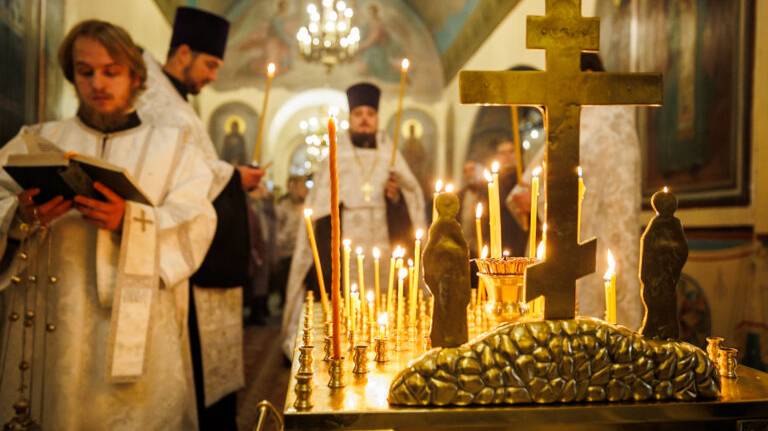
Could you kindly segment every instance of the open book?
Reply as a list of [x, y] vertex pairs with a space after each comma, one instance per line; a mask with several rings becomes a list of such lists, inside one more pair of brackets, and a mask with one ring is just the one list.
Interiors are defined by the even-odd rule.
[[32, 133], [24, 133], [22, 137], [27, 145], [29, 154], [11, 154], [3, 168], [22, 189], [40, 188], [40, 193], [34, 197], [36, 204], [42, 204], [59, 195], [71, 200], [76, 195], [82, 195], [96, 199], [106, 200], [92, 185], [97, 181], [103, 184], [125, 199], [153, 206], [152, 200], [147, 197], [138, 184], [125, 169], [96, 158], [72, 153], [64, 153], [54, 144]]

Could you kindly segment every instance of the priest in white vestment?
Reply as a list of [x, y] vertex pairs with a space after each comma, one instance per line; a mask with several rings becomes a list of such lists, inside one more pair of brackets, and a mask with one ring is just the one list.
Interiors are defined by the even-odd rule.
[[[373, 290], [372, 248], [378, 247], [383, 257], [388, 257], [397, 244], [412, 250], [415, 229], [426, 227], [423, 195], [418, 182], [399, 152], [394, 167], [390, 166], [392, 144], [384, 132], [378, 132], [378, 110], [380, 90], [372, 84], [362, 83], [350, 87], [347, 91], [350, 114], [349, 134], [339, 133], [338, 145], [339, 192], [341, 211], [342, 237], [351, 241], [353, 253], [350, 273], [356, 283], [357, 265], [354, 250], [361, 246], [366, 257], [366, 290]], [[297, 240], [289, 276], [282, 325], [283, 350], [289, 358], [293, 355], [294, 341], [305, 293], [305, 280], [314, 278], [313, 260], [303, 222], [296, 227], [302, 231]], [[312, 208], [319, 251], [323, 265], [326, 290], [330, 289], [330, 179], [327, 158], [319, 168], [314, 179], [315, 183], [306, 200], [306, 207]]]
[[213, 184], [207, 192], [217, 214], [217, 230], [211, 246], [198, 272], [191, 277], [190, 311], [188, 324], [196, 385], [196, 393], [201, 429], [236, 430], [236, 391], [244, 386], [242, 314], [243, 304], [243, 285], [250, 285], [250, 271], [251, 246], [249, 238], [248, 207], [246, 192], [259, 184], [264, 171], [251, 166], [234, 166], [220, 159], [203, 122], [187, 100], [188, 94], [198, 94], [203, 87], [216, 79], [218, 69], [222, 67], [230, 23], [222, 17], [196, 8], [178, 7], [175, 17], [169, 55], [163, 66], [146, 50], [143, 56], [148, 69], [147, 90], [138, 100], [137, 109], [142, 121], [162, 126], [182, 127], [191, 131], [190, 142], [204, 154], [206, 162], [214, 174]]
[[[635, 117], [635, 108], [626, 106], [586, 106], [581, 108], [580, 133], [580, 159], [586, 191], [582, 206], [581, 239], [597, 238], [597, 260], [595, 273], [577, 280], [577, 300], [579, 314], [605, 319], [605, 291], [603, 285], [603, 277], [607, 269], [607, 252], [609, 248], [616, 259], [617, 281], [617, 322], [634, 330], [639, 329], [642, 317], [642, 308], [638, 278], [641, 197], [640, 174], [640, 154]], [[530, 212], [530, 187], [517, 186], [506, 199], [507, 206], [514, 212]], [[582, 54], [582, 70], [604, 71], [598, 57], [594, 54]], [[544, 155], [544, 146], [529, 164], [523, 177], [526, 186], [530, 183], [531, 171], [541, 165]], [[540, 217], [544, 216], [543, 201], [539, 203]]]
[[[80, 104], [77, 117], [26, 127], [0, 150], [0, 160], [4, 165], [10, 155], [56, 151], [71, 152], [99, 159], [125, 169], [148, 198], [149, 204], [123, 200], [119, 195], [97, 182], [94, 196], [56, 197], [45, 203], [33, 200], [45, 190], [22, 190], [4, 171], [0, 176], [0, 253], [13, 260], [4, 269], [0, 282], [11, 319], [2, 344], [7, 350], [0, 360], [0, 423], [35, 421], [45, 430], [184, 430], [197, 429], [189, 353], [182, 336], [186, 302], [178, 303], [176, 295], [185, 296], [188, 278], [199, 266], [215, 232], [215, 214], [206, 194], [213, 178], [199, 151], [188, 143], [189, 135], [182, 129], [156, 127], [141, 123], [131, 103], [143, 88], [146, 72], [140, 52], [123, 29], [102, 21], [88, 20], [73, 28], [63, 42], [58, 56], [66, 78], [75, 85]], [[24, 361], [25, 374], [18, 370]]]

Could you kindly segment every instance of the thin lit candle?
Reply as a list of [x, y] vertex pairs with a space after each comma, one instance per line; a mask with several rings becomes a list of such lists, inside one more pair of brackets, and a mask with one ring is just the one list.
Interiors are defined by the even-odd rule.
[[351, 245], [351, 241], [348, 239], [343, 239], [343, 275], [344, 289], [345, 311], [345, 318], [349, 326], [349, 321], [352, 317], [351, 312], [351, 299], [350, 282], [351, 284], [350, 275], [350, 265]]
[[536, 257], [537, 232], [536, 234], [537, 224], [538, 201], [539, 191], [539, 176], [541, 172], [541, 167], [537, 167], [532, 171], [531, 192], [531, 201], [530, 205], [531, 209], [530, 216], [529, 239], [529, 257]]
[[438, 179], [435, 184], [435, 191], [433, 195], [433, 199], [432, 218], [433, 222], [437, 219], [436, 200], [438, 196], [442, 191], [444, 186], [442, 179]]
[[604, 276], [605, 297], [606, 305], [606, 311], [605, 315], [607, 323], [616, 324], [616, 263], [612, 253], [609, 249], [607, 253], [608, 268]]
[[364, 264], [365, 256], [363, 252], [363, 248], [358, 246], [355, 251], [357, 259], [358, 280], [359, 290], [361, 294], [365, 292], [365, 277]]
[[404, 58], [401, 63], [401, 72], [399, 93], [394, 132], [392, 154], [391, 156], [390, 167], [394, 167], [396, 162], [398, 146], [399, 144], [400, 128], [402, 113], [403, 99], [404, 97], [407, 79], [407, 73], [410, 66], [410, 61], [406, 58]]
[[397, 306], [396, 331], [400, 332], [404, 328], [402, 328], [404, 317], [404, 284], [404, 280], [408, 275], [408, 269], [404, 268], [400, 268], [398, 272], [398, 283]]
[[337, 147], [335, 121], [332, 116], [328, 122], [329, 146], [329, 160], [331, 228], [331, 268], [332, 312], [332, 357], [337, 360], [341, 358], [341, 338], [340, 315], [340, 283], [339, 252], [341, 239], [340, 234], [339, 189], [339, 182], [337, 160]]
[[[416, 293], [419, 289], [420, 279], [420, 268], [421, 242], [424, 232], [422, 229], [417, 229], [415, 234], [414, 251], [414, 262], [413, 279], [411, 284], [414, 293], [408, 297], [415, 299]], [[409, 310], [409, 318], [415, 321], [416, 315], [416, 301], [413, 300]]]
[[577, 170], [578, 170], [578, 201], [577, 224], [577, 241], [580, 242], [580, 235], [582, 215], [582, 207], [586, 189], [583, 177], [583, 171], [580, 165]]
[[259, 127], [257, 137], [255, 143], [252, 160], [257, 164], [260, 162], [263, 136], [263, 132], [267, 110], [271, 84], [275, 74], [276, 68], [275, 63], [269, 63], [267, 67], [267, 77], [265, 85], [265, 90], [259, 122]]
[[482, 223], [481, 223], [483, 211], [483, 207], [482, 203], [478, 203], [476, 207], [476, 212], [475, 223], [477, 256], [480, 256], [483, 245]]
[[323, 273], [315, 236], [311, 219], [313, 212], [311, 208], [304, 208], [304, 214], [305, 224], [310, 245], [312, 252], [320, 292], [321, 302], [323, 308], [324, 318], [329, 318], [331, 311], [325, 288]]
[[381, 311], [381, 304], [380, 297], [381, 299], [380, 284], [380, 259], [381, 253], [379, 247], [373, 247], [372, 253], [374, 260], [374, 293], [375, 297], [374, 306], [374, 316], [377, 316]]

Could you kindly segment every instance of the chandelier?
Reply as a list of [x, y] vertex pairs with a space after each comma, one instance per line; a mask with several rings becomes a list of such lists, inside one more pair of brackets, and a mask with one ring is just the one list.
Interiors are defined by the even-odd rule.
[[307, 61], [323, 63], [329, 72], [337, 64], [350, 59], [357, 51], [360, 40], [360, 33], [358, 28], [351, 25], [351, 20], [354, 14], [353, 10], [342, 0], [322, 0], [320, 8], [314, 3], [307, 4], [307, 11], [309, 18], [309, 23], [298, 30], [297, 37], [300, 52]]
[[[329, 152], [327, 123], [321, 119], [326, 118], [325, 113], [301, 120], [299, 124], [300, 135], [303, 140], [303, 145], [299, 145], [294, 152], [291, 158], [291, 162], [290, 171], [292, 175], [303, 175], [308, 176], [313, 174], [322, 161], [327, 158]], [[340, 112], [338, 107], [333, 106], [328, 109], [329, 115], [339, 116]], [[341, 130], [348, 130], [349, 124], [347, 120], [343, 119], [339, 123]]]

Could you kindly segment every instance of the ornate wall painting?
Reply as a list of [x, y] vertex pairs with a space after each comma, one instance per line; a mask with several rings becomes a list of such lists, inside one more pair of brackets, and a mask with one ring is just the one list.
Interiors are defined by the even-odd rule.
[[210, 117], [208, 127], [210, 135], [220, 157], [225, 161], [236, 164], [250, 163], [256, 138], [258, 126], [258, 113], [252, 108], [243, 102], [230, 102], [217, 107]]
[[638, 129], [643, 151], [642, 189], [646, 204], [651, 194], [665, 185], [670, 186], [678, 196], [681, 206], [708, 206], [745, 205], [749, 203], [749, 164], [754, 12], [754, 0], [722, 1], [714, 0], [616, 1], [612, 0], [599, 3], [598, 13], [605, 17], [605, 25], [617, 31], [611, 33], [602, 28], [604, 55], [609, 69], [660, 72], [664, 75], [664, 107], [641, 110], [638, 114]]

